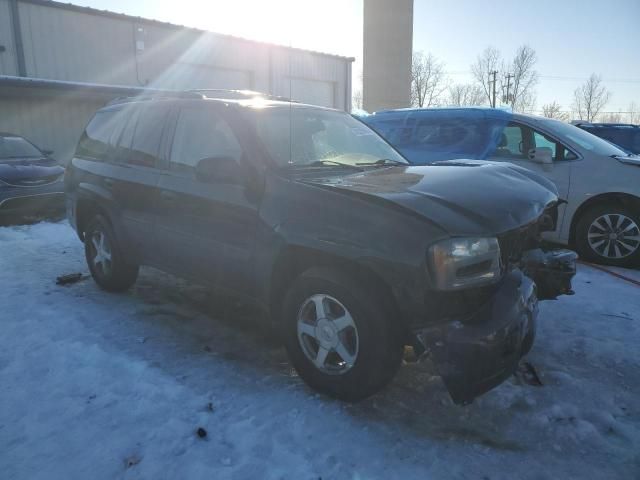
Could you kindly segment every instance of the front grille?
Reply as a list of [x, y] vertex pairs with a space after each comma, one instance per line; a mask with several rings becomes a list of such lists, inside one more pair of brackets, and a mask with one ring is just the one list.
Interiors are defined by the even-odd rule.
[[524, 251], [532, 249], [539, 248], [542, 240], [541, 236], [541, 232], [555, 230], [557, 223], [557, 215], [558, 202], [554, 202], [546, 206], [544, 211], [536, 220], [529, 224], [498, 236], [502, 263], [505, 268], [508, 268], [511, 264], [518, 263], [523, 255]]
[[526, 226], [506, 233], [498, 236], [502, 263], [505, 267], [511, 264], [519, 262], [525, 250], [527, 250], [538, 247], [540, 241], [539, 230], [539, 224], [536, 222]]

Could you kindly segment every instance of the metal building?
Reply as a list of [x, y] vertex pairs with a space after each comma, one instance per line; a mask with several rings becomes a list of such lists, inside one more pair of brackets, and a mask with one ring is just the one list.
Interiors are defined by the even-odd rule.
[[250, 89], [287, 97], [299, 101], [348, 110], [351, 106], [351, 58], [262, 43], [157, 21], [46, 0], [0, 0], [0, 130], [22, 134], [44, 148], [55, 150], [55, 158], [64, 161], [69, 160], [78, 137], [93, 111], [114, 97], [133, 94], [146, 88], [169, 89], [213, 88]]

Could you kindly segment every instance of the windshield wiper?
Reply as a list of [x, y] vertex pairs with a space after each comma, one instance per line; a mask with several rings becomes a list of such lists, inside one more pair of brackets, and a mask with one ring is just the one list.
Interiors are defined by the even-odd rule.
[[296, 164], [294, 163], [287, 166], [288, 168], [299, 169], [321, 167], [345, 167], [353, 169], [359, 169], [357, 166], [332, 160], [316, 160], [310, 163], [300, 164]]
[[375, 165], [384, 166], [406, 165], [405, 163], [395, 160], [384, 158], [385, 159], [380, 159], [374, 162], [370, 162], [356, 163], [356, 165], [361, 166], [377, 166]]

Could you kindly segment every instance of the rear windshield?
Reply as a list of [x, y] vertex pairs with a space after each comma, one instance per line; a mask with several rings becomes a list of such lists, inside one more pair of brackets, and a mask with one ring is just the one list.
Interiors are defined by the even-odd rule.
[[22, 137], [14, 136], [5, 136], [0, 138], [0, 159], [25, 158], [33, 158], [42, 157], [42, 153], [34, 146]]
[[419, 164], [430, 163], [434, 161], [464, 158], [471, 159], [485, 159], [499, 144], [501, 133], [510, 119], [510, 114], [495, 111], [494, 116], [488, 116], [482, 111], [472, 109], [464, 111], [455, 109], [449, 110], [433, 110], [397, 112], [390, 114], [379, 114], [366, 117], [363, 120], [399, 150], [408, 160]]

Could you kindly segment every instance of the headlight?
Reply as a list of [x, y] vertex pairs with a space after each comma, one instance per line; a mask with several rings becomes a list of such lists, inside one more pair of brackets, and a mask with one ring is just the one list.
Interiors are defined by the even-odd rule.
[[432, 245], [429, 249], [429, 264], [436, 287], [442, 290], [457, 290], [491, 283], [496, 281], [501, 277], [500, 250], [497, 238], [485, 238], [461, 237], [448, 239]]

